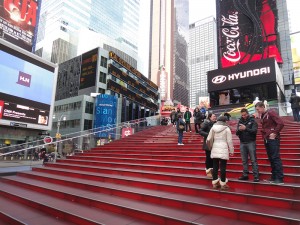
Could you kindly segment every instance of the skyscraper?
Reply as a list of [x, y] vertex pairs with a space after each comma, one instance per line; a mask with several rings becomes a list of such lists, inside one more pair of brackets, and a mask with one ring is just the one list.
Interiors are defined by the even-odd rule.
[[39, 28], [35, 50], [36, 53], [46, 59], [57, 63], [62, 62], [76, 56], [76, 43], [71, 41], [75, 39], [72, 37], [77, 35], [77, 31], [83, 28], [87, 28], [92, 31], [106, 36], [123, 44], [123, 45], [136, 52], [138, 51], [138, 39], [139, 17], [139, 0], [126, 0], [104, 1], [89, 0], [75, 1], [59, 0], [61, 1], [52, 0], [48, 0], [42, 2]]
[[199, 97], [208, 97], [207, 84], [207, 71], [217, 69], [218, 64], [217, 59], [217, 42], [216, 25], [216, 21], [214, 17], [209, 17], [189, 25], [189, 62], [190, 84], [190, 107], [194, 107], [200, 104]]
[[162, 93], [161, 98], [164, 100], [171, 99], [174, 103], [188, 105], [189, 103], [189, 98], [188, 59], [188, 49], [187, 45], [188, 41], [188, 28], [189, 24], [188, 22], [189, 4], [188, 0], [151, 0], [151, 28], [150, 33], [151, 37], [150, 44], [150, 63], [151, 67], [149, 77], [155, 83], [159, 84]]

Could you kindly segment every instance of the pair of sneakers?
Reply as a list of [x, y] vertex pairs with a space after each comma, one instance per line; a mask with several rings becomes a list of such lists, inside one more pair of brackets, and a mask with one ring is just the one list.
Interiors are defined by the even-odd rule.
[[178, 143], [178, 145], [185, 145], [182, 143]]

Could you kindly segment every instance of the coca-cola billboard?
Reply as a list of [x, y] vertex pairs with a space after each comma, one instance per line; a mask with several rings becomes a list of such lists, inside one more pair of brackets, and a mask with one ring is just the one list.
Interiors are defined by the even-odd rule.
[[249, 1], [245, 0], [236, 1], [234, 0], [217, 0], [217, 13], [218, 39], [218, 54], [219, 64], [221, 68], [232, 66], [269, 58], [275, 58], [278, 63], [283, 63], [279, 48], [279, 38], [277, 30], [278, 17], [277, 12], [276, 0], [253, 0]]

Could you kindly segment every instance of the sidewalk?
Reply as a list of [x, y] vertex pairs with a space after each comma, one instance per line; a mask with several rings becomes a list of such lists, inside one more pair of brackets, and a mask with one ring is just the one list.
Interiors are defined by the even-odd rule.
[[18, 160], [8, 160], [6, 161], [2, 160], [4, 161], [0, 161], [0, 176], [4, 176], [13, 175], [20, 171], [26, 171], [31, 170], [32, 167], [35, 167], [42, 166], [43, 162], [42, 160], [38, 161], [34, 161]]

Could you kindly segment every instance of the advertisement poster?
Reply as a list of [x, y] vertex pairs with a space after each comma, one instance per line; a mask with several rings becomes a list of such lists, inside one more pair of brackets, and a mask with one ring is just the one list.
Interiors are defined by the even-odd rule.
[[[1, 44], [0, 45], [0, 80], [1, 78], [0, 87], [0, 118], [8, 123], [8, 121], [18, 122], [38, 125], [39, 128], [44, 129], [48, 129], [51, 104], [53, 100], [53, 94], [55, 83], [55, 68], [34, 59], [28, 56], [26, 56]], [[14, 122], [12, 126], [16, 126]]]
[[[105, 94], [101, 94], [97, 96], [96, 100], [95, 109], [95, 113], [94, 128], [99, 128], [103, 127], [103, 130], [106, 130], [111, 126], [116, 124], [117, 116], [117, 102], [118, 100], [116, 96], [109, 95]], [[116, 129], [111, 129], [113, 130], [105, 132], [107, 131], [100, 132], [95, 135], [98, 137], [113, 138], [115, 135]]]
[[0, 37], [11, 43], [20, 47], [28, 51], [32, 52], [32, 50], [35, 34], [37, 31], [40, 5], [41, 0], [0, 0]]
[[294, 80], [295, 84], [300, 84], [300, 33], [296, 33], [296, 34], [291, 35], [291, 39], [292, 55], [293, 62], [294, 76]]
[[269, 58], [275, 58], [278, 64], [283, 62], [279, 49], [278, 24], [278, 14], [276, 0], [271, 0], [249, 1], [244, 0], [240, 1], [230, 0], [224, 0], [222, 1], [217, 1], [217, 14], [218, 44], [218, 51], [219, 65], [223, 68]]

